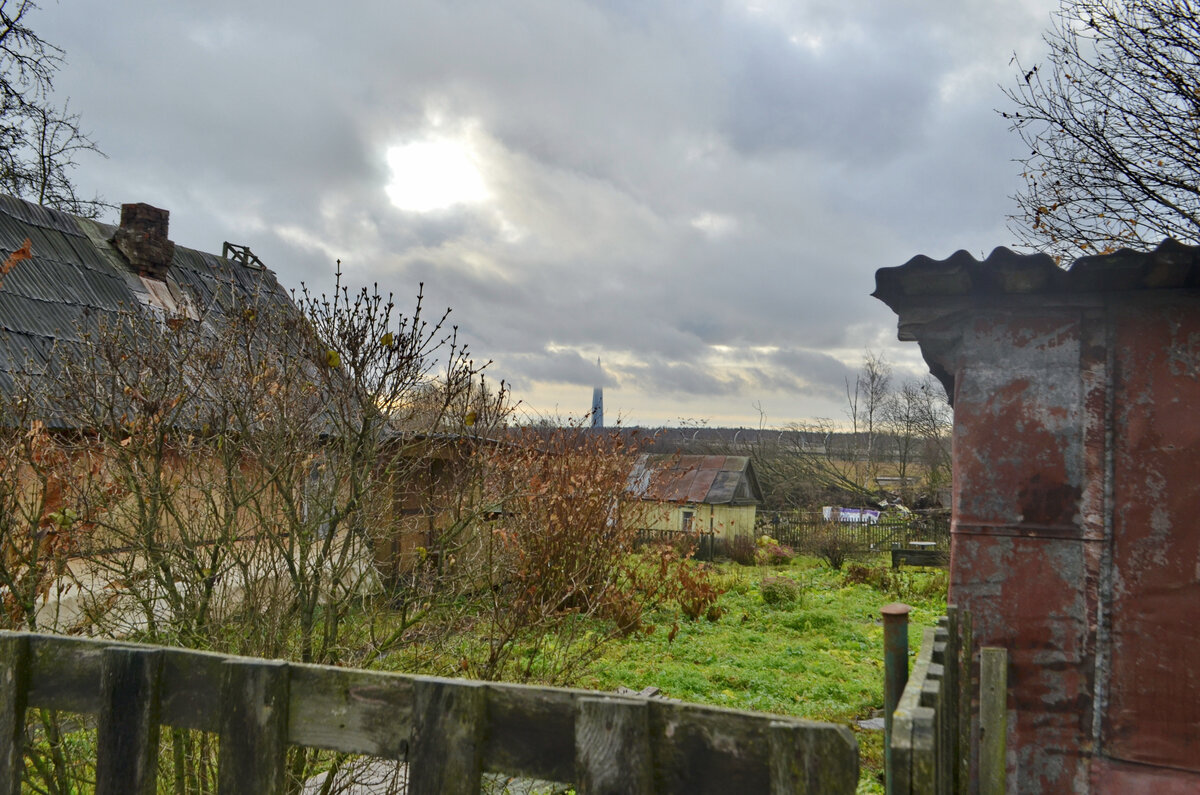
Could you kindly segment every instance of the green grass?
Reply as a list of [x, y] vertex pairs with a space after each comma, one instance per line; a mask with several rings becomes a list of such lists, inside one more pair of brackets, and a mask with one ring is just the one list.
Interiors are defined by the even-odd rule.
[[[614, 643], [578, 685], [603, 690], [657, 686], [666, 696], [699, 703], [852, 724], [859, 742], [863, 773], [859, 792], [882, 791], [882, 732], [859, 731], [852, 723], [883, 708], [883, 639], [880, 607], [901, 600], [914, 608], [910, 616], [910, 657], [917, 653], [923, 628], [932, 625], [945, 610], [945, 572], [936, 570], [906, 570], [897, 576], [879, 572], [883, 559], [870, 561], [874, 584], [847, 584], [845, 575], [799, 557], [787, 566], [748, 567], [726, 564], [715, 567], [717, 580], [728, 589], [718, 602], [724, 613], [717, 622], [689, 621], [667, 610], [650, 618], [657, 625], [651, 634]], [[802, 595], [793, 605], [774, 607], [765, 604], [758, 587], [766, 575], [793, 577], [801, 585]]]

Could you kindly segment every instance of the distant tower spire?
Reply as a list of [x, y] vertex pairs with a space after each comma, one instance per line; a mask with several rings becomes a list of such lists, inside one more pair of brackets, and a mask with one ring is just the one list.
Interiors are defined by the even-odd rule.
[[598, 371], [597, 384], [594, 388], [593, 393], [591, 413], [591, 428], [603, 428], [604, 424], [603, 419], [603, 387], [598, 383], [603, 373], [599, 356], [597, 359], [597, 367]]

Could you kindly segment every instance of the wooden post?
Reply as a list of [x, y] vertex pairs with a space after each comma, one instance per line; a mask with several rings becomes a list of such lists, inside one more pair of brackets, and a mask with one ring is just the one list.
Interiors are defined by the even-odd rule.
[[483, 745], [486, 739], [487, 689], [482, 683], [419, 679], [414, 684], [413, 733], [409, 754], [408, 795], [477, 795], [480, 789]]
[[961, 650], [960, 636], [959, 611], [956, 605], [948, 605], [946, 618], [947, 638], [944, 661], [944, 689], [943, 693], [945, 714], [944, 718], [946, 744], [944, 749], [948, 791], [956, 793], [962, 791], [958, 775], [960, 754], [964, 753], [959, 742], [960, 687], [959, 682]]
[[1007, 653], [1005, 648], [986, 647], [981, 650], [980, 675], [980, 795], [1004, 795], [1006, 783], [1007, 680]]
[[284, 792], [287, 739], [289, 684], [287, 663], [277, 661], [230, 659], [223, 662], [222, 709], [220, 719], [220, 747], [218, 763], [218, 792], [222, 795], [233, 795], [237, 793], [259, 793], [271, 795]]
[[126, 647], [110, 647], [103, 651], [101, 682], [102, 702], [98, 725], [96, 795], [149, 795], [155, 791], [158, 756], [161, 654], [158, 650]]
[[28, 636], [6, 633], [0, 640], [0, 795], [17, 795], [21, 792], [20, 779], [23, 763], [23, 743], [25, 724], [26, 700], [29, 681], [30, 653]]
[[649, 738], [649, 705], [644, 701], [600, 697], [578, 699], [575, 729], [575, 751], [578, 790], [581, 795], [637, 795], [654, 792], [653, 772]]
[[965, 792], [969, 786], [972, 745], [971, 723], [972, 719], [972, 704], [974, 692], [972, 674], [973, 650], [972, 618], [969, 611], [962, 610], [959, 615], [959, 642], [960, 652], [958, 721], [957, 725], [959, 754], [957, 758], [958, 770], [959, 792]]
[[891, 603], [881, 609], [884, 627], [885, 697], [884, 711], [885, 723], [884, 748], [885, 754], [885, 773], [888, 793], [892, 792], [892, 782], [891, 746], [893, 715], [908, 679], [908, 615], [912, 608], [902, 603]]

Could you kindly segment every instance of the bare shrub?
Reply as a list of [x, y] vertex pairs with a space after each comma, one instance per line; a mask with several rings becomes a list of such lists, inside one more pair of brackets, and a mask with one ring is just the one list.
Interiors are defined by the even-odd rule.
[[758, 548], [754, 539], [749, 535], [738, 535], [727, 541], [725, 550], [728, 557], [739, 565], [748, 566], [756, 565], [756, 555]]
[[819, 532], [813, 542], [813, 549], [816, 555], [834, 570], [841, 570], [847, 559], [858, 550], [850, 537], [834, 525], [828, 525]]

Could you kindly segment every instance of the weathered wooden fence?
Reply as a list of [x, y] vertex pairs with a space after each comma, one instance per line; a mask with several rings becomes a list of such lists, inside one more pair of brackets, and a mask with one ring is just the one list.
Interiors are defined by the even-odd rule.
[[758, 531], [769, 535], [782, 543], [809, 554], [818, 552], [821, 545], [828, 543], [831, 539], [853, 553], [887, 552], [895, 542], [905, 545], [912, 541], [933, 541], [939, 549], [948, 550], [950, 531], [948, 512], [938, 511], [925, 513], [915, 513], [907, 517], [884, 516], [877, 524], [826, 522], [819, 513], [759, 513]]
[[858, 781], [858, 746], [848, 727], [683, 703], [608, 695], [596, 692], [421, 677], [229, 656], [197, 651], [67, 637], [0, 632], [0, 793], [19, 793], [26, 708], [42, 708], [98, 715], [96, 793], [153, 792], [160, 725], [219, 733], [218, 782], [219, 793], [278, 793], [284, 788], [286, 747], [296, 745], [405, 761], [408, 766], [408, 792], [417, 795], [478, 793], [483, 772], [574, 784], [580, 793], [852, 793]]
[[969, 738], [970, 674], [963, 666], [961, 617], [956, 608], [948, 608], [948, 614], [938, 627], [924, 629], [922, 643], [892, 719], [889, 780], [892, 795], [907, 795], [911, 793], [953, 793], [964, 791], [965, 771], [960, 764], [968, 758]]

